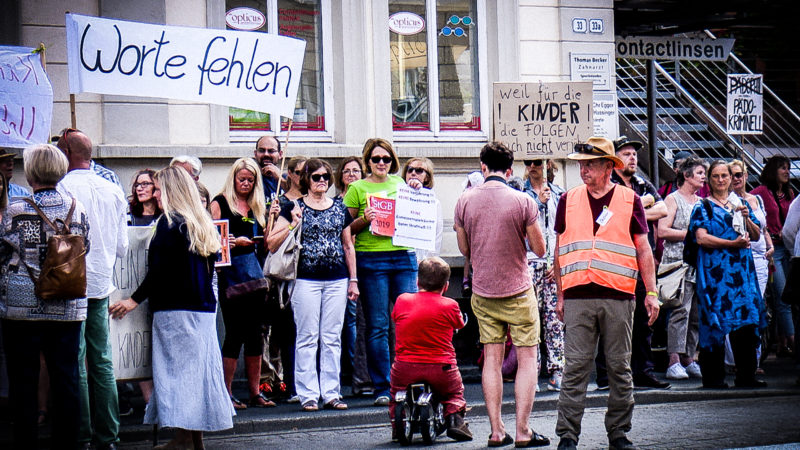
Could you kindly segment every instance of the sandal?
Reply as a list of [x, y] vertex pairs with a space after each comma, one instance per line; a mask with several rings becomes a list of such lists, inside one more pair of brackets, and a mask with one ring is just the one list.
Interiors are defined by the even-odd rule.
[[330, 401], [324, 404], [324, 408], [326, 409], [343, 410], [347, 410], [348, 408], [347, 404], [342, 401], [342, 400], [338, 398]]
[[235, 410], [242, 410], [247, 409], [247, 405], [243, 402], [232, 395], [230, 395], [230, 399]]
[[318, 411], [319, 409], [317, 402], [313, 400], [310, 400], [302, 404], [302, 410], [306, 412], [311, 412]]
[[259, 394], [250, 398], [249, 406], [262, 408], [269, 407], [275, 407], [276, 403], [268, 399], [263, 393], [259, 392]]

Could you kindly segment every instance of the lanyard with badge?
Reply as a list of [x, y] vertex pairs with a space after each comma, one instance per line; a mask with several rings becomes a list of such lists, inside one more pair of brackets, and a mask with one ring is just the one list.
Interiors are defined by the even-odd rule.
[[608, 208], [608, 206], [604, 206], [603, 209], [602, 213], [600, 214], [596, 220], [596, 223], [600, 225], [601, 226], [605, 226], [608, 222], [612, 216], [613, 214]]

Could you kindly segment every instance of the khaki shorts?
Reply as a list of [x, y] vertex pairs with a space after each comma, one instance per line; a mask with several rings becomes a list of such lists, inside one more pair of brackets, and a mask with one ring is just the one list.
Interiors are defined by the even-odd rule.
[[533, 287], [528, 290], [510, 297], [494, 298], [486, 298], [473, 293], [471, 300], [472, 309], [477, 319], [481, 343], [485, 344], [506, 343], [506, 333], [510, 331], [513, 344], [519, 347], [527, 347], [538, 345], [540, 341], [538, 302]]

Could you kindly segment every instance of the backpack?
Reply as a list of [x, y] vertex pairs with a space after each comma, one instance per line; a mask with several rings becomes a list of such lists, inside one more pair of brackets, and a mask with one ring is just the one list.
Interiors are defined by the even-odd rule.
[[[86, 277], [86, 248], [84, 236], [70, 233], [69, 228], [76, 203], [75, 197], [73, 199], [65, 220], [57, 219], [54, 224], [29, 197], [23, 199], [32, 206], [45, 223], [55, 230], [55, 234], [48, 239], [45, 256], [38, 279], [34, 275], [32, 269], [25, 264], [24, 257], [20, 258], [34, 284], [36, 296], [44, 300], [68, 300], [85, 297], [87, 284]], [[55, 224], [61, 221], [61, 229]]]
[[[696, 269], [699, 247], [694, 236], [687, 232], [684, 240], [683, 257], [683, 261]], [[700, 200], [710, 219], [713, 214], [713, 209], [710, 201], [706, 198]]]

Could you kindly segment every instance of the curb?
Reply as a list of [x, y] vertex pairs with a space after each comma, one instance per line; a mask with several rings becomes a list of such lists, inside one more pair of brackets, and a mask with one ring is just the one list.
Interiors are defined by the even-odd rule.
[[[343, 411], [323, 411], [312, 413], [297, 412], [287, 416], [277, 416], [261, 418], [234, 419], [233, 429], [207, 434], [216, 436], [235, 435], [244, 435], [262, 433], [294, 431], [302, 429], [311, 429], [328, 428], [332, 422], [337, 427], [366, 426], [389, 426], [387, 409], [371, 407], [359, 408]], [[732, 388], [720, 390], [695, 389], [691, 390], [650, 390], [634, 391], [635, 403], [640, 405], [655, 404], [664, 404], [695, 401], [739, 399], [787, 396], [800, 396], [800, 389], [740, 389]], [[133, 425], [120, 430], [119, 437], [123, 443], [131, 443], [152, 440], [154, 435], [152, 425]], [[586, 398], [585, 407], [606, 407], [608, 392], [588, 391]], [[550, 398], [537, 399], [534, 404], [534, 413], [548, 411], [556, 411], [558, 398], [554, 396]], [[468, 415], [487, 415], [486, 404], [481, 402], [468, 405]], [[503, 400], [502, 407], [507, 411], [513, 411], [515, 402], [511, 400]], [[165, 439], [171, 436], [171, 432], [167, 430], [159, 430], [159, 439]]]

